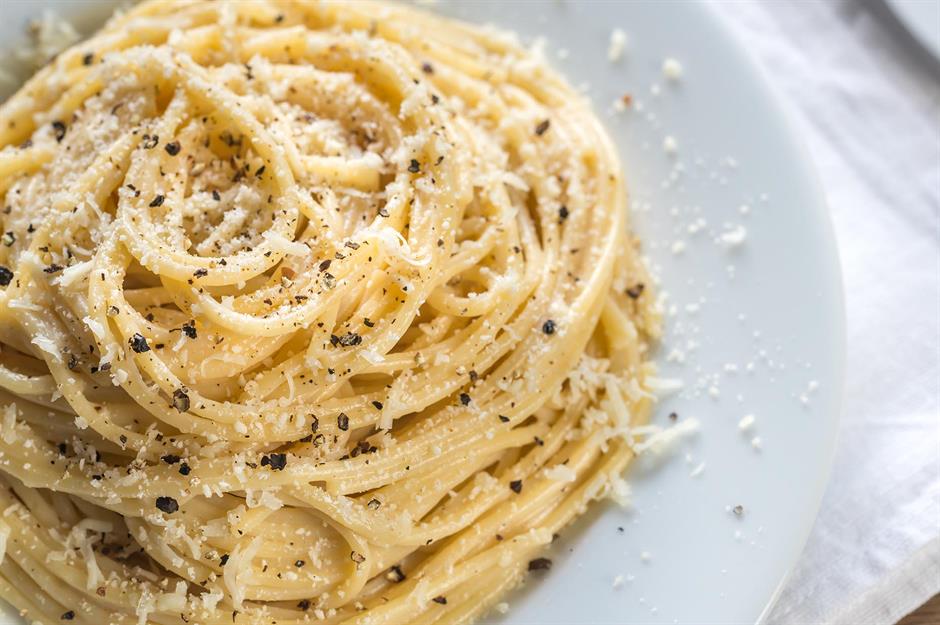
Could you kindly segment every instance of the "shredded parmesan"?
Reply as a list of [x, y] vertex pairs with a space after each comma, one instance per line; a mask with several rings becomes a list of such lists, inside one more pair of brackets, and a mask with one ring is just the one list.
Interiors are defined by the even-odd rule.
[[11, 403], [5, 407], [3, 411], [2, 430], [2, 440], [9, 445], [15, 443], [17, 439], [16, 428], [18, 409], [15, 403]]
[[545, 476], [552, 480], [565, 483], [574, 482], [577, 478], [577, 474], [573, 469], [561, 464], [559, 464], [544, 470]]
[[694, 418], [688, 418], [669, 428], [659, 430], [649, 436], [647, 436], [640, 442], [634, 444], [634, 450], [637, 454], [650, 453], [654, 455], [660, 455], [666, 452], [680, 440], [689, 436], [698, 431], [700, 425], [698, 420]]
[[622, 58], [627, 39], [626, 34], [621, 28], [616, 28], [611, 31], [609, 41], [607, 53], [608, 59], [611, 62], [616, 62]]
[[665, 77], [673, 81], [677, 81], [682, 77], [683, 69], [681, 63], [677, 60], [673, 58], [668, 58], [664, 60], [662, 70]]

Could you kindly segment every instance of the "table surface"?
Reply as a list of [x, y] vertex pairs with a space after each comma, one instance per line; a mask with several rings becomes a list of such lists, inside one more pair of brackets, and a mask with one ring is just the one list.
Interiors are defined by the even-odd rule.
[[936, 595], [926, 603], [900, 621], [897, 625], [935, 625], [940, 622], [940, 595]]

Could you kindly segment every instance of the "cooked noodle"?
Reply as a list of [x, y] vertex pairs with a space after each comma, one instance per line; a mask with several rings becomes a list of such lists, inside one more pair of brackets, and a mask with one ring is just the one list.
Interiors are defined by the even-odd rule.
[[645, 421], [651, 400], [647, 348], [660, 326], [648, 279], [628, 230], [622, 173], [611, 141], [583, 98], [513, 38], [402, 6], [377, 3], [147, 2], [111, 20], [101, 32], [59, 55], [0, 108], [0, 505], [0, 594], [32, 621], [100, 623], [466, 623], [488, 610], [531, 569], [548, 567], [542, 551], [562, 527], [615, 487], [633, 455], [629, 428]]

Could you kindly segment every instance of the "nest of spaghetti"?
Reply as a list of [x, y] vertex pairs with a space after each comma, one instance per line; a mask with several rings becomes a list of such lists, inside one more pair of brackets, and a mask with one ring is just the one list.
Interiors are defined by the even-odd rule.
[[0, 568], [0, 594], [33, 620], [126, 623], [455, 623], [472, 621], [546, 559], [537, 557], [551, 537], [595, 499], [622, 488], [619, 476], [635, 453], [627, 434], [649, 413], [649, 347], [660, 328], [649, 280], [627, 226], [623, 174], [610, 140], [582, 97], [514, 38], [396, 5], [253, 2], [146, 2], [111, 20], [98, 34], [59, 55], [0, 108], [0, 414], [0, 533], [6, 550]]

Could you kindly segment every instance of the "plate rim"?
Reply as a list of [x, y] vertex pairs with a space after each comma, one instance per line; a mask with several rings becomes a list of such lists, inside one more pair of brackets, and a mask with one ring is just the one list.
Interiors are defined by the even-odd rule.
[[793, 555], [754, 624], [761, 625], [766, 622], [795, 571], [818, 519], [824, 498], [830, 484], [839, 443], [847, 389], [847, 370], [848, 326], [845, 283], [835, 226], [822, 177], [808, 144], [795, 119], [795, 113], [785, 106], [783, 97], [763, 67], [747, 50], [744, 43], [721, 13], [711, 5], [710, 1], [700, 0], [695, 3], [723, 34], [753, 78], [773, 116], [779, 120], [789, 145], [799, 159], [801, 172], [816, 201], [816, 207], [809, 213], [814, 215], [825, 241], [821, 257], [827, 258], [833, 309], [828, 310], [828, 322], [838, 329], [838, 350], [832, 373], [836, 388], [832, 391], [835, 407], [831, 414], [823, 415], [830, 421], [833, 431], [821, 461], [823, 468], [812, 497], [812, 520], [801, 529], [800, 549]]

